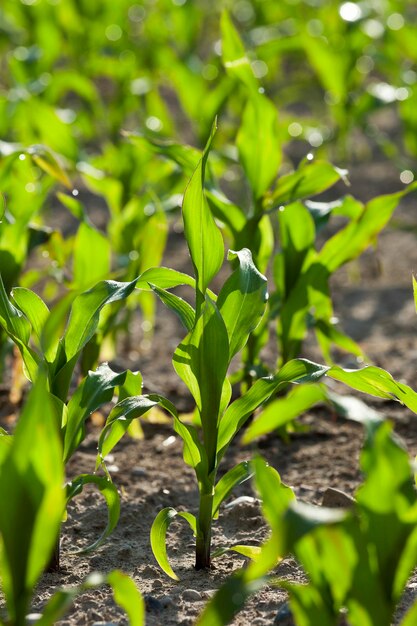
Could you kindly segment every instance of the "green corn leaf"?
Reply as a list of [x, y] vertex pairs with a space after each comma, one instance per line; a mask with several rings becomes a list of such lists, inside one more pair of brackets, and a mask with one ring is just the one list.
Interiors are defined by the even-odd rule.
[[107, 538], [113, 531], [117, 525], [120, 515], [120, 497], [114, 484], [106, 477], [89, 474], [82, 474], [73, 479], [67, 486], [67, 502], [83, 491], [85, 485], [90, 484], [96, 485], [106, 502], [108, 510], [108, 518], [106, 526], [103, 532], [98, 539], [88, 546], [80, 550], [76, 550], [73, 554], [84, 554], [92, 551], [98, 548]]
[[240, 463], [226, 473], [217, 483], [214, 491], [213, 508], [212, 515], [214, 519], [217, 515], [221, 504], [233, 489], [236, 486], [251, 478], [253, 474], [250, 464], [246, 461]]
[[393, 436], [393, 425], [388, 422], [367, 423], [367, 438], [361, 454], [361, 467], [367, 478], [357, 491], [356, 499], [363, 516], [367, 518], [366, 533], [367, 543], [372, 544], [378, 561], [379, 577], [384, 588], [391, 589], [393, 597], [398, 600], [414, 567], [417, 554], [417, 539], [415, 532], [417, 517], [417, 505], [414, 481], [407, 452]]
[[414, 275], [412, 277], [413, 292], [415, 305], [416, 310], [417, 312], [417, 281]]
[[0, 467], [3, 462], [6, 456], [10, 449], [13, 439], [12, 435], [10, 435], [2, 428], [0, 428]]
[[66, 173], [60, 164], [55, 153], [44, 145], [36, 144], [27, 149], [26, 153], [31, 156], [33, 160], [39, 167], [53, 178], [65, 185], [68, 189], [72, 189], [72, 184]]
[[219, 220], [226, 225], [233, 235], [233, 240], [237, 239], [239, 233], [244, 229], [247, 222], [247, 218], [241, 208], [231, 202], [222, 192], [215, 188], [206, 190], [206, 196], [211, 210], [215, 218]]
[[117, 604], [126, 611], [130, 626], [145, 626], [145, 608], [143, 599], [133, 580], [123, 573], [117, 570], [114, 570], [106, 575], [94, 572], [89, 575], [83, 584], [75, 587], [70, 587], [57, 591], [48, 601], [41, 617], [39, 621], [37, 622], [38, 626], [53, 626], [60, 618], [64, 616], [78, 596], [85, 592], [105, 584], [110, 585], [113, 591], [114, 598]]
[[110, 274], [111, 266], [111, 245], [109, 240], [102, 234], [93, 227], [85, 222], [82, 222], [79, 227], [74, 241], [73, 256], [73, 288], [82, 290], [87, 289]]
[[152, 289], [151, 285], [157, 286], [161, 289], [169, 289], [181, 285], [188, 285], [195, 288], [195, 279], [187, 274], [170, 268], [162, 267], [146, 269], [138, 278], [136, 286], [139, 289], [148, 290]]
[[332, 346], [337, 346], [343, 350], [363, 360], [363, 361], [368, 360], [365, 354], [358, 343], [335, 326], [335, 324], [331, 321], [319, 319], [315, 321], [314, 328], [319, 346], [327, 363], [332, 363], [332, 359], [330, 350]]
[[366, 204], [360, 216], [337, 233], [325, 243], [319, 254], [319, 261], [332, 273], [340, 266], [360, 255], [369, 245], [373, 244], [378, 234], [387, 224], [401, 199], [409, 193], [417, 189], [417, 182], [400, 192], [375, 198]]
[[126, 398], [120, 402], [113, 408], [108, 417], [105, 426], [100, 435], [98, 446], [99, 455], [98, 460], [98, 465], [105, 456], [109, 454], [128, 429], [130, 422], [134, 419], [140, 417], [157, 404], [157, 401], [151, 400], [148, 396], [141, 395]]
[[219, 413], [222, 400], [223, 389], [229, 363], [229, 345], [227, 331], [223, 320], [215, 304], [207, 298], [202, 312], [193, 330], [176, 349], [173, 359], [173, 366], [177, 373], [191, 391], [200, 414], [203, 431], [205, 447], [208, 452], [209, 464], [214, 463], [215, 456]]
[[129, 626], [145, 626], [145, 604], [141, 594], [132, 579], [122, 572], [115, 570], [107, 574], [106, 581], [112, 588], [115, 601], [126, 613], [129, 620]]
[[333, 49], [324, 38], [310, 36], [306, 33], [302, 41], [309, 59], [311, 66], [316, 72], [324, 88], [329, 91], [338, 102], [343, 102], [347, 95], [348, 83], [346, 79], [348, 68], [346, 56]]
[[284, 363], [300, 354], [300, 347], [307, 333], [308, 312], [314, 307], [317, 317], [322, 313], [320, 309], [324, 309], [326, 316], [330, 317], [332, 309], [328, 283], [329, 275], [327, 268], [322, 263], [314, 262], [301, 273], [297, 281], [286, 298], [280, 312], [277, 326], [280, 348], [280, 359]]
[[201, 151], [189, 145], [175, 143], [171, 141], [162, 141], [158, 138], [150, 135], [143, 135], [136, 133], [123, 131], [122, 134], [130, 139], [134, 143], [142, 147], [144, 145], [153, 152], [173, 161], [179, 165], [186, 175], [190, 176], [195, 169], [201, 157]]
[[11, 303], [6, 293], [1, 275], [0, 276], [0, 321], [3, 327], [9, 335], [19, 341], [20, 344], [27, 345], [30, 339], [31, 327], [29, 322], [24, 314]]
[[280, 177], [272, 193], [265, 198], [264, 205], [265, 210], [271, 210], [280, 206], [319, 194], [333, 185], [339, 180], [345, 178], [347, 172], [336, 167], [327, 162], [319, 161], [307, 162], [302, 163], [295, 172]]
[[83, 426], [85, 421], [91, 413], [95, 411], [101, 406], [112, 399], [115, 388], [124, 383], [126, 376], [126, 371], [121, 373], [115, 373], [107, 364], [103, 364], [93, 372], [89, 372], [87, 376], [79, 386], [72, 396], [68, 404], [67, 420], [63, 427], [64, 453], [64, 462], [66, 463], [77, 448], [83, 437]]
[[280, 239], [282, 250], [281, 254], [277, 255], [274, 260], [274, 277], [276, 285], [282, 299], [287, 298], [296, 284], [302, 272], [303, 268], [315, 253], [314, 246], [316, 237], [314, 222], [308, 210], [299, 202], [290, 204], [278, 213], [280, 233]]
[[211, 559], [217, 558], [230, 551], [235, 552], [239, 554], [248, 558], [253, 561], [257, 560], [257, 559], [261, 553], [261, 548], [258, 546], [253, 546], [237, 544], [229, 547], [220, 547], [211, 553]]
[[143, 383], [142, 376], [139, 371], [135, 372], [128, 370], [125, 372], [126, 376], [122, 384], [119, 385], [119, 391], [118, 398], [119, 402], [123, 400], [128, 397], [133, 396], [141, 395]]
[[354, 396], [342, 394], [343, 395], [328, 391], [328, 399], [338, 415], [346, 419], [356, 421], [364, 424], [373, 423], [383, 420], [383, 415], [360, 399]]
[[[77, 294], [76, 292], [70, 292], [58, 301], [56, 305], [52, 308], [50, 313], [43, 326], [40, 343], [46, 360], [50, 365], [49, 370], [53, 376], [56, 372], [56, 367], [63, 364], [59, 362], [58, 351], [62, 351], [62, 346], [60, 343], [60, 338], [64, 332], [69, 310]], [[66, 359], [62, 352], [63, 360]]]
[[185, 235], [195, 271], [197, 295], [197, 315], [204, 300], [207, 288], [211, 280], [218, 272], [223, 262], [224, 248], [222, 236], [209, 209], [204, 193], [204, 184], [206, 164], [211, 144], [216, 128], [214, 124], [202, 157], [185, 191], [182, 209]]
[[227, 12], [223, 11], [221, 19], [222, 47], [222, 60], [228, 74], [244, 84], [254, 93], [258, 91], [259, 86], [252, 69], [244, 47], [239, 35], [234, 26]]
[[32, 291], [28, 289], [20, 287], [17, 287], [12, 290], [12, 297], [19, 308], [24, 314], [29, 321], [31, 325], [36, 337], [40, 340], [43, 328], [50, 313], [48, 307], [40, 297]]
[[229, 578], [220, 588], [214, 596], [206, 606], [196, 623], [196, 626], [225, 626], [231, 623], [234, 617], [243, 607], [249, 597], [260, 590], [266, 581], [261, 578], [254, 580], [248, 580], [243, 569]]
[[417, 413], [417, 393], [407, 385], [396, 381], [389, 373], [382, 369], [374, 366], [368, 366], [358, 370], [347, 370], [337, 366], [332, 366], [326, 373], [329, 377], [342, 382], [352, 388], [370, 395], [391, 400], [395, 399], [402, 403], [415, 413]]
[[238, 545], [231, 546], [230, 550], [247, 558], [252, 561], [256, 561], [258, 559], [262, 549], [258, 546], [254, 546], [244, 545], [236, 544]]
[[294, 585], [282, 585], [289, 590], [290, 596], [290, 602], [291, 612], [294, 618], [294, 623], [303, 624], [306, 626], [312, 626], [316, 624], [323, 626], [333, 626], [337, 623], [336, 620], [338, 616], [333, 607], [329, 606], [324, 597], [324, 593], [320, 593], [320, 590], [312, 586], [307, 586], [303, 587]]
[[78, 221], [83, 222], [88, 222], [88, 216], [82, 203], [73, 196], [62, 192], [58, 191], [56, 195], [60, 201], [71, 213]]
[[10, 449], [0, 467], [0, 491], [3, 500], [8, 505], [0, 507], [0, 560], [2, 575], [2, 587], [6, 600], [11, 621], [17, 624], [24, 624], [33, 589], [47, 564], [57, 540], [65, 504], [62, 486], [64, 479], [61, 444], [55, 421], [55, 413], [50, 403], [44, 374], [40, 374], [31, 392], [18, 422]]
[[217, 449], [218, 461], [222, 458], [233, 438], [247, 420], [259, 406], [281, 387], [286, 385], [291, 382], [314, 382], [322, 377], [330, 368], [326, 366], [319, 365], [306, 360], [298, 359], [287, 362], [275, 376], [257, 380], [249, 390], [229, 406], [222, 418], [219, 425], [219, 429]]
[[185, 300], [163, 289], [151, 284], [152, 289], [159, 297], [164, 304], [178, 316], [185, 329], [189, 332], [192, 330], [195, 322], [195, 312], [192, 306], [188, 304]]
[[276, 176], [281, 162], [281, 153], [279, 137], [279, 129], [277, 111], [275, 105], [264, 95], [254, 91], [245, 108], [241, 125], [236, 140], [239, 153], [239, 158], [251, 187], [255, 200], [260, 199], [270, 186]]
[[229, 251], [228, 260], [237, 259], [239, 263], [238, 267], [223, 285], [218, 297], [217, 304], [227, 329], [230, 348], [229, 357], [230, 361], [233, 356], [243, 348], [247, 341], [250, 333], [257, 327], [265, 310], [267, 295], [267, 279], [258, 271], [253, 262], [251, 252], [245, 248], [237, 252]]
[[105, 305], [127, 298], [135, 288], [137, 280], [125, 283], [113, 281], [101, 281], [92, 288], [76, 297], [72, 305], [70, 316], [64, 337], [64, 347], [67, 361], [70, 361], [86, 344], [93, 335], [98, 325], [100, 312]]
[[295, 496], [291, 488], [282, 483], [279, 473], [273, 468], [260, 456], [256, 456], [253, 462], [253, 469], [255, 473], [255, 480], [256, 488], [262, 501], [262, 507], [264, 516], [272, 528], [276, 525], [276, 521], [287, 509], [290, 504], [295, 500]]
[[275, 241], [275, 236], [273, 227], [269, 216], [265, 214], [257, 223], [257, 230], [255, 234], [256, 248], [256, 253], [253, 252], [258, 269], [262, 272], [265, 272], [269, 264], [272, 255], [274, 251]]
[[304, 385], [294, 387], [285, 397], [277, 399], [269, 404], [263, 411], [248, 427], [242, 438], [243, 444], [248, 444], [258, 437], [271, 432], [279, 428], [298, 417], [317, 403], [324, 402], [329, 398], [325, 387], [320, 384]]
[[161, 569], [170, 577], [175, 580], [179, 580], [178, 576], [176, 575], [171, 566], [168, 559], [166, 545], [166, 537], [168, 529], [173, 520], [178, 516], [186, 520], [190, 526], [195, 536], [197, 532], [197, 522], [194, 516], [185, 512], [179, 512], [172, 508], [168, 507], [161, 510], [156, 517], [152, 525], [150, 535], [151, 547], [154, 555]]

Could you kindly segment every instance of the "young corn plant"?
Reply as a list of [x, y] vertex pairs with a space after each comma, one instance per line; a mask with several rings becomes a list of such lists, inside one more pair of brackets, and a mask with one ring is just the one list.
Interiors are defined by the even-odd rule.
[[[168, 562], [166, 547], [166, 534], [171, 521], [177, 516], [185, 518], [196, 537], [196, 569], [210, 568], [212, 522], [217, 516], [221, 503], [234, 487], [251, 476], [249, 464], [242, 463], [230, 470], [218, 481], [217, 476], [220, 463], [235, 435], [256, 408], [276, 390], [297, 379], [314, 377], [315, 366], [311, 367], [307, 362], [289, 363], [274, 377], [258, 381], [246, 395], [231, 403], [231, 386], [227, 376], [231, 360], [242, 348], [264, 313], [267, 297], [266, 278], [255, 268], [249, 249], [229, 252], [229, 260], [233, 263], [234, 269], [217, 296], [209, 289], [209, 284], [222, 266], [224, 254], [223, 238], [208, 207], [204, 192], [204, 175], [214, 130], [186, 190], [183, 205], [183, 215], [185, 234], [195, 272], [195, 278], [168, 268], [156, 268], [148, 270], [138, 279], [137, 287], [145, 289], [153, 289], [167, 306], [179, 316], [188, 334], [176, 349], [173, 359], [174, 369], [188, 387], [195, 401], [201, 427], [201, 437], [196, 427], [182, 422], [173, 404], [155, 393], [141, 398], [146, 407], [158, 403], [174, 417], [174, 428], [184, 441], [184, 460], [195, 470], [199, 491], [198, 516], [168, 508], [164, 509], [157, 515], [151, 530], [151, 543], [156, 559], [164, 571], [173, 578], [178, 578]], [[129, 414], [128, 405], [140, 403], [140, 398], [127, 398], [123, 407], [115, 408], [109, 416], [99, 441], [99, 464], [117, 442], [135, 415]], [[180, 284], [192, 285], [195, 290], [195, 308], [168, 290]]]
[[[393, 432], [392, 424], [377, 418], [365, 419], [366, 439], [361, 455], [361, 467], [366, 479], [359, 488], [350, 509], [331, 509], [297, 502], [291, 490], [282, 484], [279, 475], [259, 457], [254, 463], [257, 488], [262, 498], [264, 515], [271, 527], [271, 537], [263, 546], [257, 560], [231, 578], [219, 591], [198, 620], [198, 626], [227, 625], [241, 608], [248, 597], [266, 583], [283, 587], [289, 592], [292, 615], [296, 626], [335, 625], [340, 624], [342, 612], [350, 626], [369, 624], [388, 626], [393, 623], [394, 613], [410, 575], [417, 564], [417, 502], [414, 472], [408, 454]], [[289, 553], [294, 554], [308, 577], [308, 584], [293, 583], [268, 573]], [[417, 603], [413, 603], [402, 620], [400, 626], [411, 626], [416, 623]], [[225, 602], [226, 597], [233, 598], [232, 602]]]
[[[387, 224], [403, 196], [417, 189], [417, 184], [410, 185], [400, 192], [374, 198], [365, 205], [349, 196], [333, 202], [314, 202], [309, 198], [327, 190], [339, 181], [346, 178], [347, 172], [309, 154], [294, 171], [283, 175], [278, 175], [283, 156], [281, 132], [276, 107], [264, 93], [254, 74], [244, 46], [228, 14], [224, 12], [222, 16], [222, 59], [227, 72], [244, 94], [245, 102], [241, 123], [236, 138], [238, 157], [249, 193], [250, 203], [246, 213], [217, 190], [208, 196], [214, 216], [224, 223], [235, 248], [247, 247], [251, 249], [255, 262], [263, 273], [269, 265], [274, 282], [270, 289], [270, 302], [267, 314], [249, 342], [244, 355], [244, 376], [250, 383], [250, 373], [267, 371], [260, 357], [260, 351], [269, 338], [268, 325], [274, 320], [279, 351], [278, 366], [300, 355], [303, 341], [309, 329], [313, 329], [325, 360], [331, 362], [331, 347], [336, 346], [358, 357], [364, 356], [360, 347], [336, 326], [329, 284], [331, 276], [342, 266], [360, 256], [364, 250], [375, 243], [378, 235]], [[319, 247], [316, 237], [332, 216], [342, 217], [348, 222]]]
[[[62, 487], [64, 483], [64, 472], [62, 440], [56, 420], [56, 412], [52, 396], [47, 392], [46, 375], [42, 368], [27, 399], [13, 437], [0, 430], [0, 498], [8, 505], [0, 507], [0, 588], [4, 596], [7, 614], [0, 614], [0, 626], [25, 626], [35, 588], [55, 548], [66, 503], [65, 492]], [[105, 575], [96, 573], [89, 576], [80, 586], [56, 591], [48, 602], [42, 613], [37, 615], [37, 623], [41, 626], [52, 626], [69, 608], [76, 596], [85, 591], [104, 584], [111, 585], [117, 603], [127, 611], [131, 626], [144, 626], [144, 605], [142, 597], [131, 579], [117, 570]]]
[[[120, 402], [130, 395], [140, 393], [142, 382], [141, 376], [128, 371], [116, 373], [105, 363], [87, 374], [71, 394], [70, 387], [74, 377], [74, 371], [83, 351], [95, 334], [99, 321], [101, 309], [107, 305], [128, 297], [135, 287], [136, 280], [129, 283], [121, 283], [113, 281], [101, 281], [92, 288], [77, 295], [71, 293], [64, 297], [51, 312], [41, 298], [28, 288], [15, 288], [10, 299], [5, 291], [0, 275], [0, 324], [20, 351], [26, 375], [33, 384], [37, 380], [39, 368], [47, 373], [43, 379], [55, 411], [55, 420], [60, 433], [62, 448], [62, 462], [66, 465], [85, 437], [85, 422], [92, 412], [96, 411], [104, 404], [110, 402], [117, 388]], [[73, 479], [66, 487], [67, 501], [82, 491], [86, 484], [91, 483], [97, 487], [105, 498], [109, 511], [108, 523], [101, 537], [86, 549], [94, 549], [107, 537], [117, 524], [120, 505], [118, 492], [108, 475], [83, 474]], [[50, 565], [51, 570], [59, 568], [59, 541]], [[68, 306], [71, 312], [61, 337], [61, 327], [65, 322]]]
[[[139, 277], [137, 287], [153, 289], [165, 304], [178, 315], [188, 333], [174, 353], [173, 367], [188, 387], [195, 401], [201, 428], [201, 436], [195, 426], [183, 423], [171, 403], [156, 394], [142, 397], [145, 404], [158, 403], [172, 414], [174, 421], [174, 428], [184, 441], [184, 460], [195, 470], [199, 491], [199, 504], [197, 516], [169, 508], [163, 509], [157, 516], [151, 529], [151, 543], [156, 558], [163, 570], [173, 578], [177, 578], [168, 560], [166, 548], [167, 531], [172, 520], [179, 515], [187, 521], [196, 537], [196, 569], [210, 568], [212, 523], [217, 516], [220, 505], [233, 487], [249, 477], [251, 470], [249, 464], [243, 463], [232, 469], [218, 481], [217, 476], [220, 463], [234, 437], [257, 408], [274, 394], [292, 382], [315, 382], [325, 374], [343, 381], [350, 386], [386, 398], [397, 397], [417, 410], [417, 400], [409, 388], [396, 382], [383, 370], [372, 368], [351, 372], [336, 367], [332, 368], [300, 359], [288, 361], [274, 376], [259, 379], [239, 398], [230, 404], [231, 386], [227, 376], [231, 360], [244, 346], [260, 321], [265, 310], [267, 295], [265, 277], [256, 269], [248, 248], [228, 253], [235, 269], [224, 283], [217, 297], [208, 286], [221, 267], [224, 253], [223, 240], [208, 206], [204, 190], [204, 175], [213, 133], [186, 190], [183, 205], [184, 230], [195, 273], [195, 278], [168, 268], [156, 268], [148, 270]], [[132, 416], [126, 416], [121, 407], [110, 415], [99, 441], [99, 464], [124, 433]], [[180, 284], [192, 285], [195, 290], [195, 308], [168, 290]], [[235, 550], [247, 553], [248, 547], [234, 546]], [[140, 400], [127, 398], [125, 408], [131, 402], [136, 403]], [[298, 403], [298, 415], [302, 408]], [[307, 386], [309, 390], [317, 387]]]

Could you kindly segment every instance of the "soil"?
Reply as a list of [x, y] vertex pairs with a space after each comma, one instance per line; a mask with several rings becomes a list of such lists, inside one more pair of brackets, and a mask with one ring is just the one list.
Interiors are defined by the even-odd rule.
[[[113, 479], [120, 491], [122, 502], [120, 523], [110, 539], [96, 552], [83, 557], [70, 553], [95, 539], [106, 523], [106, 510], [103, 499], [94, 491], [87, 490], [72, 502], [62, 535], [62, 570], [58, 573], [45, 575], [39, 584], [32, 611], [40, 610], [51, 593], [61, 585], [77, 585], [92, 571], [108, 572], [117, 567], [131, 575], [146, 598], [146, 626], [193, 625], [204, 605], [227, 576], [245, 564], [245, 558], [229, 553], [216, 560], [212, 571], [194, 571], [193, 538], [185, 522], [174, 523], [169, 530], [169, 557], [181, 581], [173, 582], [159, 569], [150, 549], [149, 532], [154, 517], [161, 508], [168, 506], [196, 512], [197, 490], [193, 471], [183, 463], [181, 442], [169, 424], [144, 422], [144, 439], [126, 438], [118, 445], [109, 461]], [[361, 260], [338, 272], [332, 283], [335, 312], [343, 329], [359, 343], [372, 362], [387, 369], [397, 378], [417, 389], [417, 325], [411, 280], [412, 270], [417, 271], [417, 215], [415, 195], [403, 201], [392, 224], [380, 235], [378, 248], [367, 251]], [[275, 435], [263, 439], [251, 448], [241, 446], [238, 439], [232, 446], [221, 471], [259, 451], [279, 472], [283, 481], [291, 486], [299, 499], [320, 505], [326, 488], [333, 487], [353, 496], [361, 480], [358, 462], [363, 436], [362, 427], [321, 408], [310, 412], [299, 421], [308, 428], [293, 435], [287, 444]], [[180, 385], [171, 365], [172, 352], [184, 334], [174, 318], [159, 306], [152, 346], [141, 331], [139, 318], [134, 322], [134, 343], [123, 347], [113, 363], [115, 367], [129, 367], [142, 370], [146, 391], [158, 391], [174, 401], [181, 411], [193, 410], [186, 390]], [[268, 532], [260, 512], [259, 503], [248, 481], [236, 490], [223, 508], [214, 529], [213, 545], [217, 547], [234, 543], [260, 544]], [[60, 626], [90, 625], [98, 622], [127, 623], [125, 616], [114, 604], [109, 590], [105, 587], [80, 596], [66, 617], [59, 622]], [[351, 168], [351, 193], [364, 201], [376, 195], [401, 189], [397, 171], [384, 161]], [[286, 600], [285, 592], [271, 587], [266, 587], [251, 599], [233, 622], [233, 626], [289, 624], [284, 618], [275, 619]], [[381, 402], [366, 398], [366, 402], [394, 421], [396, 430], [404, 440], [411, 455], [417, 455], [417, 419], [408, 410], [393, 402]], [[68, 468], [68, 477], [94, 468], [98, 429], [90, 423], [88, 435]], [[182, 237], [173, 233], [169, 241], [166, 263], [182, 269], [189, 263]], [[302, 580], [302, 573], [294, 559], [288, 559], [277, 569], [280, 575], [292, 580]], [[417, 579], [415, 575], [409, 582], [395, 623], [416, 597]], [[14, 410], [7, 399], [7, 389], [3, 387], [0, 408], [4, 423]], [[321, 361], [313, 341], [307, 340], [303, 356]], [[351, 357], [341, 354], [336, 358], [342, 366], [356, 366]]]

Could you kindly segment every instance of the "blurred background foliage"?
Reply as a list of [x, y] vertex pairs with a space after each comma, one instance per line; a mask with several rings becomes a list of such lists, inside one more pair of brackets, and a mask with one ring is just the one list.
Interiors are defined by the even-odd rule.
[[[342, 166], [378, 158], [390, 159], [398, 169], [399, 185], [413, 182], [417, 149], [417, 8], [413, 0], [365, 0], [361, 2], [334, 2], [327, 0], [194, 0], [94, 0], [3, 0], [0, 9], [0, 185], [5, 209], [0, 235], [0, 266], [7, 291], [14, 285], [42, 285], [44, 298], [52, 300], [61, 285], [74, 290], [85, 289], [108, 275], [126, 281], [162, 261], [171, 217], [180, 207], [183, 191], [217, 115], [219, 127], [210, 166], [223, 190], [250, 215], [251, 193], [243, 146], [248, 122], [244, 113], [250, 94], [239, 72], [239, 58], [228, 63], [222, 50], [221, 13], [226, 9], [242, 40], [252, 74], [251, 84], [267, 97], [262, 101], [271, 120], [274, 115], [271, 101], [278, 115], [272, 123], [280, 177], [295, 169], [309, 153]], [[138, 295], [147, 327], [151, 328], [155, 306], [152, 294]], [[54, 217], [65, 210], [66, 220]]]

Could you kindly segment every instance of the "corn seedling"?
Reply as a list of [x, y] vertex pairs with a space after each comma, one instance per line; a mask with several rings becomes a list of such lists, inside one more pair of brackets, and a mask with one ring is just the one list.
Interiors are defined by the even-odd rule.
[[[29, 289], [17, 288], [13, 290], [12, 300], [8, 297], [0, 277], [0, 322], [5, 331], [20, 350], [25, 370], [30, 381], [35, 382], [41, 367], [46, 373], [45, 384], [53, 404], [56, 423], [60, 433], [63, 453], [62, 460], [65, 466], [84, 438], [85, 422], [90, 414], [112, 399], [115, 389], [119, 388], [119, 397], [121, 401], [132, 392], [138, 394], [141, 388], [142, 378], [127, 371], [120, 373], [113, 372], [106, 363], [88, 373], [68, 400], [69, 391], [75, 368], [84, 348], [93, 337], [98, 325], [101, 309], [108, 304], [128, 297], [135, 287], [136, 282], [120, 283], [113, 281], [102, 281], [89, 290], [74, 297], [72, 293], [58, 303], [51, 313], [41, 298]], [[83, 474], [72, 480], [67, 487], [67, 501], [81, 491], [86, 484], [94, 483], [103, 495], [109, 508], [108, 524], [103, 534], [89, 549], [97, 547], [109, 534], [116, 525], [119, 515], [119, 496], [108, 476], [104, 477], [93, 474]], [[59, 543], [50, 567], [55, 570], [59, 565]], [[69, 318], [62, 336], [60, 330], [69, 305], [71, 305]]]
[[[342, 610], [351, 626], [360, 626], [366, 623], [390, 626], [395, 610], [409, 577], [417, 563], [416, 540], [417, 503], [413, 472], [407, 452], [392, 432], [392, 424], [374, 418], [365, 420], [367, 437], [361, 456], [361, 467], [365, 475], [365, 480], [356, 493], [355, 501], [350, 509], [330, 509], [297, 502], [291, 491], [283, 486], [276, 471], [269, 467], [259, 457], [254, 463], [257, 487], [262, 498], [264, 515], [272, 529], [271, 536], [264, 545], [256, 561], [230, 579], [218, 593], [198, 621], [198, 626], [224, 625], [229, 623], [248, 597], [266, 583], [280, 586], [288, 590], [293, 618], [298, 626], [335, 625], [340, 623]], [[308, 576], [308, 583], [299, 585], [268, 574], [288, 553], [294, 554]], [[410, 626], [415, 623], [417, 607], [414, 603], [401, 622], [402, 626]], [[236, 599], [229, 604], [224, 601], [226, 596]]]
[[[62, 487], [64, 479], [62, 440], [56, 421], [56, 413], [52, 396], [48, 393], [45, 372], [41, 371], [30, 393], [13, 436], [0, 431], [0, 494], [3, 502], [7, 502], [7, 506], [2, 506], [0, 512], [0, 559], [1, 567], [0, 586], [5, 598], [7, 615], [0, 615], [0, 625], [5, 626], [24, 626], [36, 585], [46, 566], [55, 548], [66, 503], [65, 492]], [[52, 626], [68, 610], [76, 596], [87, 590], [106, 583], [112, 587], [116, 601], [127, 612], [131, 626], [144, 626], [144, 610], [143, 601], [133, 581], [119, 571], [113, 571], [106, 575], [92, 574], [80, 586], [55, 592], [36, 622], [41, 626]]]

